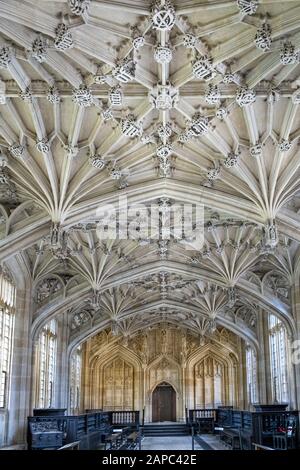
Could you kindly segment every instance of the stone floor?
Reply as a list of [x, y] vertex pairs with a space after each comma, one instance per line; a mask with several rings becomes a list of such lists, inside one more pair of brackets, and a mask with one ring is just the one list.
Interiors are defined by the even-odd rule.
[[[142, 450], [192, 450], [192, 440], [190, 436], [171, 436], [169, 437], [145, 437], [142, 441]], [[198, 450], [201, 450], [199, 446]]]
[[[191, 436], [185, 436], [173, 437], [145, 437], [142, 442], [142, 450], [192, 450], [192, 440]], [[201, 435], [201, 437], [210, 448], [210, 450], [226, 450], [226, 447], [220, 443], [219, 437], [214, 435], [206, 434]], [[200, 445], [195, 443], [195, 450], [209, 450], [204, 448]]]
[[218, 435], [206, 434], [202, 434], [201, 437], [211, 448], [213, 450], [229, 450], [229, 448], [225, 446], [224, 445], [220, 440], [219, 436]]

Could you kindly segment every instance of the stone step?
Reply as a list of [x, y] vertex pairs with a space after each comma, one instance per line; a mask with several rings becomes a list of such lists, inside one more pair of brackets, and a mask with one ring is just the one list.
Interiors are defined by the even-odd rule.
[[189, 435], [190, 431], [188, 427], [184, 424], [176, 423], [172, 424], [149, 424], [144, 426], [143, 431], [144, 436], [178, 436]]

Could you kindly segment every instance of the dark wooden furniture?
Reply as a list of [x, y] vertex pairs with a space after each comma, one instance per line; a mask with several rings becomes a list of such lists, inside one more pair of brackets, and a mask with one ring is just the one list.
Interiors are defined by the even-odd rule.
[[[209, 418], [214, 420], [214, 432], [219, 432], [221, 441], [231, 449], [254, 450], [254, 443], [258, 445], [271, 448], [274, 447], [282, 449], [292, 449], [299, 448], [299, 411], [286, 411], [286, 405], [279, 404], [278, 410], [275, 405], [260, 405], [255, 412], [243, 410], [236, 410], [231, 407], [221, 407], [217, 409], [203, 409], [189, 410], [188, 417], [188, 421], [192, 429], [192, 434], [198, 435], [205, 430], [205, 421], [209, 423]], [[201, 424], [199, 428], [199, 420]]]
[[115, 447], [121, 448], [119, 446], [127, 443], [127, 437], [130, 433], [135, 432], [139, 433], [139, 411], [127, 411], [93, 412], [90, 409], [89, 413], [75, 416], [36, 416], [28, 417], [28, 433], [27, 438], [29, 450], [42, 449], [57, 449], [67, 444], [74, 442], [79, 442], [80, 450], [98, 450], [105, 447], [106, 438], [113, 433], [113, 429], [121, 428], [122, 442], [115, 443]]
[[54, 416], [64, 416], [66, 413], [67, 408], [37, 408], [33, 409], [33, 416], [53, 417]]
[[29, 422], [28, 427], [28, 447], [30, 450], [53, 449], [57, 449], [63, 445], [64, 431], [64, 423], [60, 420], [56, 418], [40, 417], [36, 417], [34, 420]]

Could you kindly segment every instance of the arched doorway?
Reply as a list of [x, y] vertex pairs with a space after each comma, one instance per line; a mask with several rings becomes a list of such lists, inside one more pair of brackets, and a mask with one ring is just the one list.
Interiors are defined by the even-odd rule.
[[172, 421], [176, 421], [176, 393], [173, 387], [169, 383], [163, 382], [156, 387], [152, 394], [152, 422]]

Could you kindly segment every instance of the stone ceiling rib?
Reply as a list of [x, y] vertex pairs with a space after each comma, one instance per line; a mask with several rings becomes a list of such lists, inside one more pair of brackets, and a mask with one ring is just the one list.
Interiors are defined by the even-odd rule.
[[[234, 309], [241, 297], [279, 315], [294, 328], [288, 300], [282, 302], [263, 288], [265, 273], [272, 270], [291, 281], [298, 260], [300, 229], [297, 216], [300, 209], [300, 178], [298, 153], [300, 86], [298, 78], [300, 41], [300, 6], [294, 1], [261, 0], [249, 15], [237, 1], [198, 0], [164, 1], [90, 0], [85, 11], [74, 10], [70, 1], [0, 0], [0, 156], [1, 190], [7, 199], [0, 200], [0, 257], [7, 260], [22, 250], [34, 281], [63, 273], [76, 279], [63, 302], [58, 298], [43, 308], [35, 306], [39, 325], [57, 312], [73, 307], [82, 298], [95, 314], [102, 295], [108, 317], [106, 325], [124, 315], [124, 329], [129, 328], [138, 308], [148, 310], [151, 303], [157, 316], [161, 315], [161, 308], [174, 309], [179, 321], [181, 308], [188, 315], [188, 296], [199, 314], [209, 311], [228, 329], [235, 328], [229, 314], [219, 319], [221, 308]], [[118, 208], [119, 196], [126, 196], [130, 204], [160, 204], [164, 211], [176, 204], [205, 204], [205, 238], [203, 248], [197, 249], [187, 240], [117, 240], [100, 240], [96, 232], [97, 208], [104, 203]], [[270, 44], [263, 48], [262, 25], [266, 19], [270, 27]], [[77, 278], [82, 290], [74, 301]], [[255, 330], [250, 330], [248, 337], [255, 341]]]

